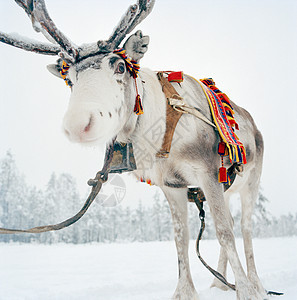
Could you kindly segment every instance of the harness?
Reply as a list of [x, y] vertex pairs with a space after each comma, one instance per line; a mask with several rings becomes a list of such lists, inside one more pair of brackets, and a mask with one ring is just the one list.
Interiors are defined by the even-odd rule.
[[[157, 152], [156, 156], [160, 158], [168, 158], [175, 129], [180, 118], [184, 114], [190, 114], [198, 118], [214, 128], [218, 133], [221, 128], [213, 123], [200, 112], [198, 108], [192, 107], [186, 104], [183, 98], [179, 94], [170, 82], [176, 82], [181, 83], [183, 80], [183, 72], [157, 72], [157, 77], [161, 85], [163, 93], [164, 93], [167, 100], [166, 103], [166, 127], [162, 145], [160, 150]], [[238, 153], [236, 159], [228, 169], [225, 168], [223, 158], [231, 154], [230, 162], [234, 158], [232, 149], [229, 142], [221, 140], [218, 147], [218, 153], [221, 157], [221, 162], [222, 166], [219, 170], [219, 182], [223, 183], [225, 191], [229, 189], [235, 180], [237, 174], [243, 171], [242, 163], [246, 163], [244, 147], [241, 143], [239, 144], [243, 149], [237, 149], [242, 155], [240, 160]], [[234, 125], [238, 129], [238, 125], [235, 121], [233, 116], [234, 112], [230, 102], [225, 100], [227, 108], [225, 110], [229, 115], [230, 123]], [[212, 80], [208, 79], [209, 84], [211, 82], [214, 87], [214, 83]], [[223, 94], [224, 99], [227, 99], [227, 95]], [[221, 138], [225, 135], [220, 134]]]
[[[183, 82], [183, 72], [158, 72], [157, 75], [163, 91], [167, 100], [166, 105], [166, 127], [162, 145], [156, 156], [160, 158], [168, 158], [175, 129], [180, 118], [185, 113], [191, 114], [211, 126], [220, 133], [221, 139], [218, 149], [218, 153], [222, 159], [222, 166], [219, 172], [219, 182], [223, 183], [225, 192], [229, 188], [234, 181], [237, 173], [242, 171], [242, 167], [241, 162], [246, 163], [244, 147], [241, 143], [235, 146], [240, 148], [232, 148], [234, 145], [228, 140], [229, 136], [221, 133], [222, 127], [218, 126], [218, 119], [214, 118], [215, 124], [209, 120], [196, 108], [187, 105], [170, 82]], [[88, 197], [80, 211], [72, 217], [58, 224], [35, 227], [30, 229], [14, 229], [0, 228], [0, 234], [27, 233], [39, 233], [59, 230], [75, 223], [84, 215], [100, 191], [102, 186], [108, 179], [108, 173], [119, 173], [136, 170], [136, 165], [134, 157], [132, 144], [121, 144], [116, 142], [116, 137], [106, 149], [104, 164], [102, 170], [97, 173], [94, 179], [89, 179], [88, 184], [92, 189]], [[203, 203], [206, 199], [202, 189], [197, 187], [188, 189], [188, 200], [195, 203], [199, 211], [199, 216], [201, 223], [200, 229], [196, 243], [196, 250], [198, 258], [209, 271], [222, 282], [235, 291], [235, 285], [228, 283], [226, 279], [219, 273], [210, 267], [203, 259], [200, 254], [199, 245], [205, 226], [205, 212], [203, 208]], [[136, 79], [138, 76], [140, 66], [128, 57], [124, 49], [118, 49], [113, 52], [124, 58], [127, 69], [135, 81], [136, 96], [134, 111], [138, 115], [144, 114], [140, 96], [138, 92]], [[219, 94], [221, 99], [224, 101], [223, 118], [236, 127], [238, 126], [233, 117], [233, 109], [226, 95], [220, 92], [215, 86], [213, 80], [209, 79], [204, 79], [204, 83]], [[63, 60], [60, 73], [67, 85], [71, 87], [72, 83], [67, 77], [70, 66]], [[235, 157], [235, 162], [227, 171], [224, 167], [223, 162], [223, 157], [228, 155], [230, 156], [230, 160]], [[215, 96], [207, 90], [203, 89], [209, 101], [212, 112], [216, 107], [211, 105], [212, 101]], [[267, 291], [267, 295], [282, 295], [282, 293]], [[166, 73], [167, 78], [163, 77]], [[150, 179], [147, 183], [151, 184]], [[231, 138], [233, 137], [232, 131]]]
[[[175, 129], [180, 118], [184, 113], [189, 113], [202, 120], [215, 128], [217, 127], [203, 115], [199, 110], [194, 108], [187, 105], [170, 82], [183, 82], [183, 72], [172, 72], [168, 74], [168, 72], [158, 72], [157, 77], [161, 85], [163, 93], [164, 93], [167, 100], [166, 105], [166, 127], [162, 145], [156, 156], [160, 158], [165, 158], [169, 157], [170, 150], [173, 137]], [[169, 79], [164, 77], [164, 74], [167, 74]], [[178, 76], [173, 76], [176, 74]], [[171, 81], [170, 79], [171, 74]]]

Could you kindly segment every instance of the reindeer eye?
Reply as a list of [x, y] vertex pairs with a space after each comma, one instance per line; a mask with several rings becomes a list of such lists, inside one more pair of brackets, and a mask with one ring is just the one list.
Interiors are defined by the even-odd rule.
[[125, 66], [123, 62], [120, 62], [117, 66], [115, 73], [119, 74], [123, 74], [125, 71]]

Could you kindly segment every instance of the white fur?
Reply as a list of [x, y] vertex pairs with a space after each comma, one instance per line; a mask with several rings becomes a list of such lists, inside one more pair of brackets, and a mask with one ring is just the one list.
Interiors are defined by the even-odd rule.
[[[113, 73], [115, 72], [109, 68], [107, 58], [102, 59], [101, 69], [90, 68], [76, 73], [73, 66], [70, 70], [70, 78], [74, 85], [73, 86], [68, 109], [64, 118], [64, 128], [70, 140], [74, 142], [86, 143], [95, 142], [102, 144], [107, 142], [116, 135], [127, 121], [128, 115], [128, 107], [131, 112], [132, 107], [131, 103], [125, 101], [125, 90], [123, 84], [119, 84], [116, 80], [122, 80], [125, 75], [118, 75]], [[84, 130], [90, 121], [92, 117], [90, 130], [86, 131]], [[129, 87], [132, 88], [132, 80]]]
[[[183, 115], [178, 124], [175, 133], [169, 158], [165, 159], [156, 158], [155, 154], [160, 149], [165, 131], [166, 100], [155, 73], [147, 69], [141, 69], [137, 83], [143, 101], [144, 115], [137, 116], [132, 112], [136, 94], [133, 80], [129, 74], [115, 75], [108, 62], [112, 54], [103, 59], [101, 69], [87, 69], [76, 74], [74, 68], [69, 72], [74, 85], [68, 110], [65, 116], [64, 125], [70, 139], [77, 142], [86, 143], [93, 141], [104, 143], [117, 135], [119, 142], [131, 141], [134, 147], [137, 169], [134, 173], [139, 178], [151, 179], [153, 184], [160, 186], [168, 200], [172, 214], [179, 265], [179, 280], [173, 299], [191, 300], [198, 299], [190, 273], [188, 254], [187, 197], [187, 188], [169, 188], [167, 182], [176, 180], [175, 172], [179, 172], [189, 185], [193, 185], [201, 187], [205, 193], [216, 228], [217, 236], [222, 248], [218, 267], [219, 271], [225, 274], [228, 259], [233, 270], [236, 282], [237, 298], [241, 300], [259, 300], [265, 298], [265, 291], [261, 284], [256, 271], [253, 254], [251, 236], [251, 213], [257, 196], [262, 162], [262, 151], [257, 158], [256, 151], [255, 134], [257, 130], [253, 122], [240, 107], [235, 106], [236, 117], [241, 129], [238, 134], [241, 140], [249, 149], [252, 154], [251, 159], [246, 166], [242, 177], [238, 177], [228, 192], [224, 195], [222, 186], [217, 182], [216, 176], [220, 164], [219, 156], [213, 152], [219, 139], [213, 129], [202, 121], [190, 115]], [[248, 271], [246, 276], [236, 250], [232, 228], [233, 222], [227, 205], [230, 195], [236, 192], [241, 194], [243, 214], [242, 221], [243, 233]], [[207, 117], [211, 118], [207, 101], [200, 86], [187, 76], [181, 88], [176, 83], [175, 87], [188, 104], [198, 107]], [[92, 114], [93, 119], [89, 131], [84, 130], [88, 123]], [[213, 286], [222, 287], [215, 279]], [[124, 80], [125, 84], [120, 84], [116, 80]], [[116, 112], [121, 108], [121, 113]], [[111, 118], [108, 113], [113, 113]]]

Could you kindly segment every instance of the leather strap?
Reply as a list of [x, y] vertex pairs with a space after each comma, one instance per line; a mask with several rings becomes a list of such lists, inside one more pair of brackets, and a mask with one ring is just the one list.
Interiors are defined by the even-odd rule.
[[183, 99], [174, 88], [167, 79], [163, 76], [163, 72], [157, 72], [157, 76], [159, 80], [166, 98], [167, 99], [166, 104], [166, 125], [165, 134], [163, 139], [163, 143], [160, 150], [157, 152], [156, 157], [163, 158], [168, 158], [175, 129], [178, 122], [183, 113], [174, 109], [170, 104], [170, 99], [182, 100]]
[[163, 143], [161, 148], [155, 156], [162, 158], [168, 158], [174, 133], [176, 127], [181, 115], [186, 113], [191, 114], [207, 123], [208, 125], [212, 126], [216, 131], [216, 125], [206, 118], [197, 108], [187, 105], [177, 91], [163, 74], [168, 72], [158, 72], [157, 76], [160, 82], [163, 91], [167, 100], [166, 105], [166, 125], [165, 134], [163, 139]]

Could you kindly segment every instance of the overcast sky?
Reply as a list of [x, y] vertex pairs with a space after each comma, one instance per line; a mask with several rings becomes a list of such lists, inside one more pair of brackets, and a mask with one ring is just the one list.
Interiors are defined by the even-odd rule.
[[[276, 215], [289, 212], [296, 213], [297, 189], [297, 145], [296, 122], [297, 102], [296, 95], [297, 71], [297, 0], [215, 0], [211, 1], [189, 0], [156, 0], [156, 4], [152, 13], [138, 28], [151, 37], [149, 50], [141, 62], [141, 66], [149, 67], [153, 70], [181, 70], [197, 78], [213, 77], [218, 87], [235, 102], [246, 109], [251, 113], [264, 137], [265, 145], [265, 155], [262, 182], [263, 192], [270, 200], [269, 209]], [[14, 154], [19, 168], [26, 176], [28, 182], [41, 188], [45, 186], [52, 172], [70, 172], [76, 179], [81, 191], [86, 191], [85, 182], [101, 168], [104, 150], [96, 148], [86, 148], [69, 143], [61, 130], [62, 119], [67, 107], [70, 90], [62, 81], [48, 73], [45, 66], [55, 61], [54, 57], [40, 55], [23, 51], [0, 43], [0, 132], [1, 136], [0, 149], [0, 157], [3, 157], [9, 148]], [[61, 30], [77, 44], [85, 43], [107, 38], [132, 0], [111, 1], [87, 0], [82, 1], [50, 0], [47, 4], [50, 15]], [[43, 36], [34, 32], [26, 13], [13, 1], [0, 1], [0, 30], [6, 32], [15, 32], [35, 39], [44, 40]], [[149, 202], [152, 194], [156, 189], [136, 182], [129, 176], [125, 176], [127, 187], [126, 204], [134, 204], [143, 193], [143, 200]]]

